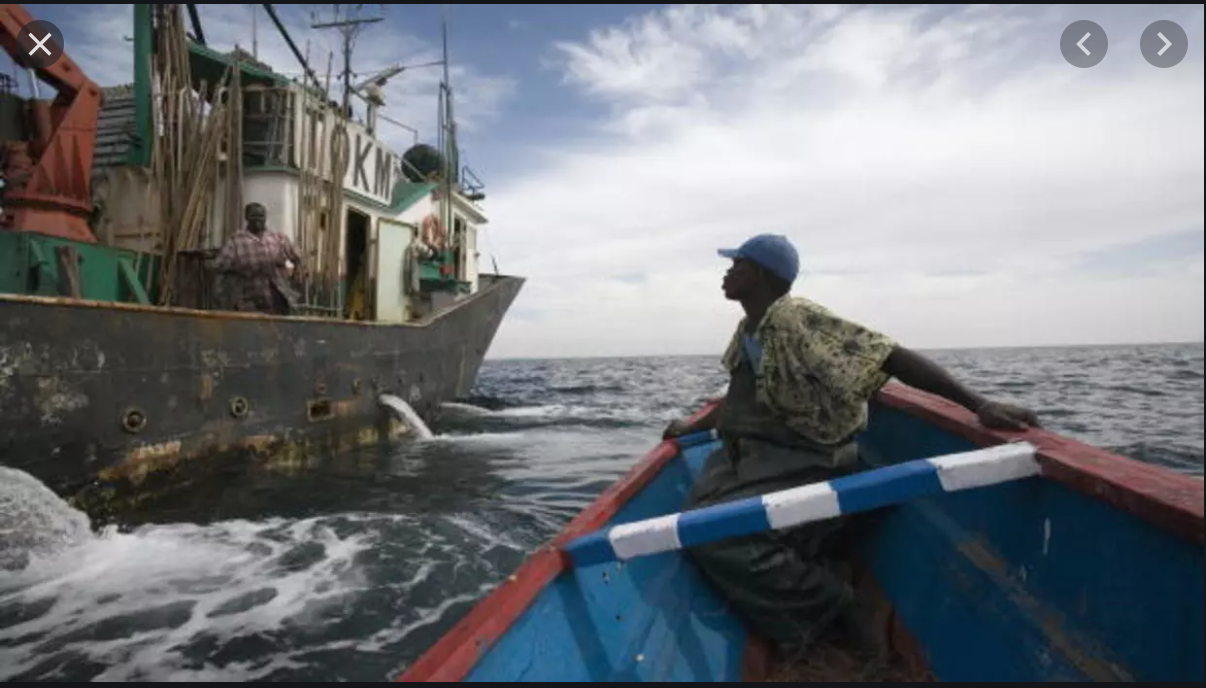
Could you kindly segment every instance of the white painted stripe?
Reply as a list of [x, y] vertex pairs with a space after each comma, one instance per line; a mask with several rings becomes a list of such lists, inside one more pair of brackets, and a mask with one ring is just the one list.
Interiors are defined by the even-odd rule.
[[613, 527], [608, 534], [612, 547], [618, 559], [624, 560], [655, 553], [678, 550], [682, 548], [678, 533], [679, 513]]
[[841, 512], [837, 494], [828, 482], [822, 482], [764, 495], [762, 500], [771, 529], [777, 530], [792, 527], [803, 523], [823, 520], [839, 516]]
[[[917, 459], [909, 464], [926, 464], [934, 471], [943, 490], [950, 492], [986, 486], [1039, 475], [1041, 470], [1037, 457], [1037, 448], [1028, 443], [1012, 443], [994, 447], [927, 459]], [[781, 530], [806, 523], [826, 520], [842, 515], [841, 503], [832, 481], [825, 481], [764, 495], [758, 502], [734, 510], [729, 504], [707, 507], [691, 513], [707, 513], [714, 519], [741, 521], [750, 515], [750, 509], [764, 508], [769, 530]], [[681, 513], [659, 517], [612, 527], [605, 535], [598, 533], [577, 539], [565, 547], [568, 551], [584, 550], [596, 557], [606, 557], [598, 542], [605, 537], [614, 558], [622, 561], [647, 555], [683, 549], [679, 528]], [[865, 472], [856, 489], [866, 495], [867, 491], [890, 490], [895, 483], [912, 481], [917, 473], [909, 469], [900, 474], [890, 466]], [[706, 537], [710, 543], [723, 536], [712, 533]]]
[[1037, 448], [1029, 443], [1020, 442], [1000, 445], [994, 447], [928, 459], [929, 463], [934, 466], [944, 490], [949, 492], [986, 486], [1040, 474], [1040, 467], [1036, 456]]

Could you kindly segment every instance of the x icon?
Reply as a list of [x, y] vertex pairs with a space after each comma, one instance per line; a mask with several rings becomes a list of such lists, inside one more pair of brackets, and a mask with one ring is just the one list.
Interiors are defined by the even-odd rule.
[[41, 49], [49, 56], [53, 55], [49, 49], [45, 47], [44, 43], [50, 39], [52, 35], [51, 33], [47, 33], [40, 41], [34, 34], [30, 33], [29, 36], [35, 42], [34, 47], [27, 53], [32, 56], [36, 50]]

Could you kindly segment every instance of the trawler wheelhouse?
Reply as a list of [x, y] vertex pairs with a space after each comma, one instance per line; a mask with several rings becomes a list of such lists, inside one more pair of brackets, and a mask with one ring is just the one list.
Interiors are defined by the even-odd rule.
[[[487, 218], [479, 204], [485, 195], [470, 169], [459, 169], [454, 133], [441, 136], [442, 151], [418, 141], [414, 130], [409, 148], [402, 154], [381, 138], [381, 123], [396, 124], [380, 113], [384, 101], [378, 80], [359, 90], [367, 105], [364, 123], [351, 120], [328, 92], [307, 81], [288, 80], [240, 49], [223, 54], [194, 41], [188, 42], [188, 84], [166, 89], [161, 66], [149, 90], [138, 83], [121, 91], [110, 89], [101, 116], [102, 147], [108, 155], [97, 159], [97, 232], [107, 246], [160, 256], [171, 242], [170, 260], [181, 264], [172, 275], [183, 282], [163, 304], [217, 310], [225, 307], [222, 278], [204, 274], [202, 261], [242, 226], [242, 205], [255, 201], [267, 207], [269, 227], [290, 237], [303, 257], [300, 315], [399, 323], [421, 320], [479, 289], [478, 235]], [[134, 142], [143, 138], [165, 140], [164, 129], [180, 118], [181, 108], [172, 106], [195, 97], [209, 101], [202, 108], [212, 117], [219, 104], [240, 114], [228, 117], [228, 138], [218, 146], [209, 198], [199, 230], [186, 243], [163, 235], [162, 183], [148, 150]], [[105, 147], [105, 130], [148, 128], [153, 122], [160, 132], [128, 139], [123, 161], [120, 141]], [[450, 91], [441, 90], [441, 112], [450, 107]], [[444, 128], [451, 131], [451, 117], [442, 117]], [[150, 117], [140, 113], [147, 106], [155, 111]]]

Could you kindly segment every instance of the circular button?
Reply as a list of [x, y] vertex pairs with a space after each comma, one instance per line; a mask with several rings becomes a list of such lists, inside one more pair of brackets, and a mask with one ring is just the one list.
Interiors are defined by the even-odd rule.
[[1060, 40], [1060, 49], [1065, 59], [1074, 66], [1080, 68], [1087, 68], [1095, 66], [1103, 60], [1108, 50], [1108, 39], [1103, 29], [1097, 23], [1087, 20], [1079, 20], [1069, 25], [1064, 31]]
[[64, 41], [62, 32], [53, 23], [43, 20], [35, 20], [24, 26], [16, 38], [17, 48], [15, 58], [25, 67], [37, 69], [45, 69], [58, 61], [63, 54], [64, 48]]
[[1184, 30], [1177, 24], [1168, 20], [1159, 20], [1149, 25], [1142, 34], [1140, 40], [1140, 47], [1143, 57], [1152, 65], [1159, 68], [1170, 68], [1180, 63], [1187, 54], [1188, 46], [1188, 39]]

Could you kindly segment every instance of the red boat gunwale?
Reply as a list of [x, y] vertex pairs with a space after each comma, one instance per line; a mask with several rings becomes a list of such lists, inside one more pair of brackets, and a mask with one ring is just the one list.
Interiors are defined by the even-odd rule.
[[1043, 476], [1060, 482], [1182, 537], [1200, 544], [1204, 542], [1204, 492], [1202, 480], [1166, 468], [1137, 461], [1040, 429], [1032, 429], [1022, 432], [999, 431], [983, 427], [971, 412], [945, 399], [898, 384], [889, 384], [877, 395], [880, 403], [932, 423], [982, 446], [991, 446], [1022, 439], [1036, 445]]
[[[980, 446], [992, 446], [1015, 440], [1025, 440], [1037, 446], [1044, 475], [1190, 540], [1203, 543], [1203, 484], [1201, 480], [1111, 453], [1041, 429], [1013, 432], [993, 430], [982, 426], [971, 412], [942, 398], [898, 384], [887, 384], [876, 397], [879, 403], [937, 425]], [[531, 555], [512, 577], [500, 585], [410, 667], [397, 682], [460, 681], [469, 674], [478, 660], [529, 607], [543, 589], [568, 567], [560, 551], [562, 546], [575, 538], [599, 529], [618, 513], [621, 507], [654, 479], [664, 467], [680, 453], [677, 443], [670, 439], [659, 444], [566, 527], [551, 542]], [[747, 681], [764, 677], [768, 667], [767, 647], [758, 638], [751, 638], [745, 665]], [[692, 418], [698, 418], [714, 406], [714, 399]]]
[[[645, 455], [639, 463], [584, 510], [549, 543], [529, 556], [516, 572], [494, 590], [396, 680], [400, 682], [457, 682], [467, 676], [480, 658], [524, 612], [548, 584], [569, 567], [561, 551], [563, 546], [577, 537], [596, 531], [614, 517], [626, 503], [655, 478], [681, 451], [676, 441], [666, 439]], [[716, 402], [712, 400], [691, 418], [696, 419], [708, 412]], [[747, 657], [747, 668], [761, 668], [757, 657]]]

